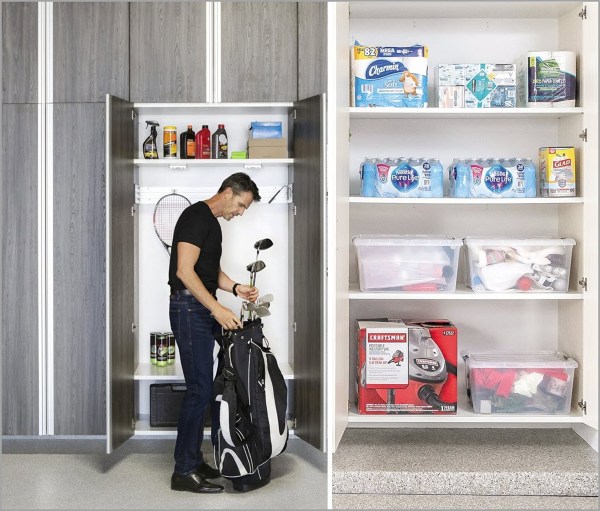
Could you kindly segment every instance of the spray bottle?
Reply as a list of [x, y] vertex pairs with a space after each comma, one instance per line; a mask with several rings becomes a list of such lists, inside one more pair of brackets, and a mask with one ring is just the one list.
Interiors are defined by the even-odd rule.
[[160, 124], [156, 121], [146, 121], [146, 129], [151, 125], [151, 133], [145, 140], [143, 146], [143, 153], [145, 159], [159, 159], [158, 154], [156, 142], [157, 136], [157, 132], [156, 128]]

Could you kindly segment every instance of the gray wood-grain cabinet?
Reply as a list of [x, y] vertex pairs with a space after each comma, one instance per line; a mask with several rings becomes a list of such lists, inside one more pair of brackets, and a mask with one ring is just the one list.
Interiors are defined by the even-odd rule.
[[2, 109], [2, 169], [0, 182], [2, 235], [2, 301], [2, 435], [39, 435], [39, 410], [38, 371], [39, 367], [38, 316], [38, 189], [37, 154], [31, 150], [31, 144], [22, 142], [35, 137], [37, 122], [37, 105], [3, 104]]
[[3, 103], [35, 103], [37, 99], [37, 58], [38, 40], [37, 35], [38, 11], [37, 2], [15, 3], [1, 3], [2, 15], [2, 99]]
[[135, 2], [130, 4], [131, 69], [130, 96], [116, 95], [122, 98], [130, 98], [132, 102], [206, 102], [206, 2], [163, 2], [159, 3]]
[[104, 344], [106, 324], [105, 292], [106, 288], [105, 233], [105, 104], [54, 104], [53, 204], [54, 258], [54, 317], [54, 432], [58, 435], [100, 435], [105, 433], [105, 357]]
[[327, 2], [298, 2], [298, 100], [303, 99], [326, 92], [327, 64]]
[[129, 4], [125, 2], [53, 2], [53, 42], [54, 46], [53, 65], [53, 102], [104, 102], [105, 94], [109, 93], [129, 98]]
[[297, 32], [297, 4], [278, 2], [222, 2], [221, 7], [221, 102], [295, 101], [298, 97], [297, 88], [297, 51], [298, 47]]

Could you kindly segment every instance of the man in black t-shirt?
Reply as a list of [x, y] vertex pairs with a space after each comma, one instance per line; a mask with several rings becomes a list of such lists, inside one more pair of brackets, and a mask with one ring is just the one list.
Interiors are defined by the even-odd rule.
[[220, 477], [219, 471], [209, 466], [204, 460], [201, 448], [206, 407], [210, 404], [212, 413], [212, 442], [216, 442], [219, 417], [218, 403], [214, 402], [212, 387], [216, 369], [219, 347], [215, 339], [222, 328], [231, 330], [243, 326], [240, 318], [231, 310], [218, 303], [216, 296], [217, 289], [227, 291], [246, 300], [255, 301], [260, 293], [256, 288], [235, 282], [224, 273], [220, 266], [222, 236], [220, 224], [217, 219], [221, 217], [228, 221], [237, 216], [242, 216], [254, 201], [260, 201], [259, 189], [246, 173], [236, 173], [227, 178], [213, 197], [189, 206], [179, 217], [174, 231], [169, 270], [169, 283], [171, 290], [169, 314], [171, 325], [178, 347], [187, 390], [181, 406], [175, 450], [175, 468], [171, 480], [171, 489], [204, 493], [222, 492], [223, 486], [212, 483], [208, 479]]

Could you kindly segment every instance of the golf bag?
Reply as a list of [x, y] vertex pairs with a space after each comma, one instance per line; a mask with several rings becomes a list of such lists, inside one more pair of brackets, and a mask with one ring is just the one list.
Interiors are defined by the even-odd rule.
[[222, 337], [223, 369], [215, 380], [215, 399], [220, 402], [220, 424], [217, 442], [214, 446], [215, 464], [224, 477], [232, 479], [241, 487], [267, 484], [270, 473], [270, 459], [284, 451], [287, 445], [288, 431], [286, 419], [287, 401], [287, 389], [284, 378], [263, 334], [261, 319], [246, 323], [242, 329], [229, 331]]

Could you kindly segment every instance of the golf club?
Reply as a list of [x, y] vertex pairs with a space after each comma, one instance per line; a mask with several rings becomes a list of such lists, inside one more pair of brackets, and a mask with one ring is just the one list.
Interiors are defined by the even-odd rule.
[[[271, 239], [267, 238], [259, 240], [255, 242], [254, 247], [256, 250], [256, 262], [258, 262], [258, 258], [260, 250], [265, 250], [273, 246], [273, 243]], [[254, 280], [252, 284], [250, 285], [254, 286], [255, 285], [256, 277], [256, 271], [254, 275]]]
[[250, 272], [250, 286], [254, 287], [256, 278], [256, 273], [263, 270], [266, 266], [266, 265], [262, 260], [258, 260], [248, 265], [247, 265], [246, 269]]

